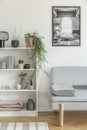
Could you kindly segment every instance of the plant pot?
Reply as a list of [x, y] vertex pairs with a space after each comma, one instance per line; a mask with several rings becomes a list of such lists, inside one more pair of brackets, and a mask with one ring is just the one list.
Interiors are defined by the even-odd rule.
[[12, 40], [11, 43], [12, 47], [19, 47], [19, 41], [17, 40]]
[[22, 63], [20, 63], [18, 67], [19, 69], [23, 69], [24, 68], [24, 64]]
[[35, 86], [31, 85], [29, 87], [30, 90], [34, 89], [34, 87]]
[[33, 41], [33, 37], [30, 37], [25, 39], [26, 45], [26, 47], [33, 47], [34, 45]]

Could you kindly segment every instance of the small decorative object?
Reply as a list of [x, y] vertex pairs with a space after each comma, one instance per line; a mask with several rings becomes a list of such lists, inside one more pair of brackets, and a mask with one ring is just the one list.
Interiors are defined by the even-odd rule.
[[27, 73], [21, 72], [19, 75], [19, 76], [21, 80], [20, 85], [21, 85], [21, 89], [26, 89], [27, 88], [27, 84], [28, 84], [26, 81], [25, 77], [27, 76]]
[[10, 87], [9, 86], [5, 86], [5, 89], [9, 89]]
[[5, 60], [4, 60], [2, 61], [0, 61], [0, 69], [6, 69], [6, 65], [7, 67], [6, 62]]
[[2, 69], [6, 69], [6, 61], [3, 61], [2, 64]]
[[5, 86], [1, 86], [0, 89], [3, 89], [4, 87]]
[[9, 38], [9, 33], [5, 31], [0, 31], [0, 47], [5, 47], [5, 40], [6, 42]]
[[32, 89], [30, 90], [34, 89], [33, 83], [31, 78], [30, 83], [29, 89]]
[[18, 68], [21, 69], [25, 68], [24, 67], [24, 61], [20, 59], [19, 60]]
[[81, 42], [80, 44], [80, 17], [81, 11], [79, 6], [53, 6], [52, 9], [52, 45], [55, 46], [80, 46]]
[[11, 43], [12, 47], [17, 48], [15, 47], [19, 47], [19, 35], [17, 31], [17, 30], [16, 26], [15, 28], [12, 32], [12, 28], [11, 31]]
[[19, 41], [17, 40], [12, 40], [11, 43], [12, 47], [19, 47]]
[[25, 64], [24, 67], [24, 69], [29, 69], [30, 68], [30, 64]]
[[35, 105], [33, 99], [28, 99], [28, 101], [26, 105], [28, 111], [29, 110], [34, 110], [35, 109]]
[[15, 56], [7, 56], [7, 69], [14, 69], [15, 67]]
[[10, 87], [8, 86], [1, 86], [1, 89], [10, 89]]
[[17, 84], [16, 87], [17, 90], [21, 89], [22, 85], [21, 87], [21, 84]]

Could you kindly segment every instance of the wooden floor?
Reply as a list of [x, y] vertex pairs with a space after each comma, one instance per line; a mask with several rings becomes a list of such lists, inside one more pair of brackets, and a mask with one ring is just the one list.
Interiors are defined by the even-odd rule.
[[45, 122], [43, 121], [48, 122], [49, 130], [87, 130], [87, 112], [65, 112], [64, 115], [64, 125], [63, 127], [59, 127], [59, 114], [55, 112], [41, 112], [38, 117], [11, 117], [7, 118], [9, 117], [0, 118], [0, 122], [30, 122], [34, 121], [32, 122], [36, 121]]

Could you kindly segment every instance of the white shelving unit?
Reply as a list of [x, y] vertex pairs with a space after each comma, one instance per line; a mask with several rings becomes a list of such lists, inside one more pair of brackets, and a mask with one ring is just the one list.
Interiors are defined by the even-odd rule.
[[[35, 75], [33, 80], [34, 86], [35, 88], [32, 90], [28, 89], [30, 88], [25, 89], [21, 89], [17, 90], [15, 87], [15, 86], [18, 82], [18, 74], [21, 72], [27, 72], [29, 75], [35, 71], [35, 70], [32, 66], [28, 69], [20, 69], [16, 68], [12, 69], [0, 69], [0, 81], [1, 79], [0, 86], [0, 100], [22, 100], [24, 103], [24, 108], [20, 110], [13, 111], [13, 110], [0, 111], [0, 116], [4, 117], [5, 116], [37, 116], [38, 114], [38, 92], [36, 79], [37, 77], [35, 72]], [[26, 64], [26, 62], [29, 57], [25, 57], [27, 56], [27, 50], [29, 51], [33, 51], [31, 50], [35, 48], [18, 47], [18, 48], [7, 47], [5, 48], [0, 48], [0, 58], [3, 57], [10, 55], [12, 56], [12, 55], [17, 57], [18, 55], [18, 59], [20, 56], [24, 58]], [[29, 99], [33, 99], [33, 100], [35, 104], [35, 110], [27, 110], [26, 108], [26, 104], [28, 100]], [[9, 89], [2, 89], [1, 85], [2, 86], [6, 85], [5, 86], [7, 85], [12, 87]], [[30, 60], [29, 61], [30, 63]]]

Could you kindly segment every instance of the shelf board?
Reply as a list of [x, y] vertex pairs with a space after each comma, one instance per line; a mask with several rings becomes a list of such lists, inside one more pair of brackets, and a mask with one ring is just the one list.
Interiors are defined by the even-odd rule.
[[37, 116], [38, 115], [38, 111], [36, 110], [30, 111], [26, 110], [22, 109], [24, 110], [12, 111], [0, 111], [0, 117], [5, 117], [8, 116], [6, 117], [13, 116]]
[[0, 89], [0, 92], [34, 92], [38, 90], [35, 89], [31, 89], [33, 90], [27, 89], [18, 89], [20, 90], [14, 89]]
[[3, 47], [5, 48], [0, 48], [0, 50], [21, 50], [26, 49], [30, 50], [36, 48], [34, 47], [14, 47], [16, 48], [10, 47]]
[[35, 68], [31, 68], [29, 69], [0, 69], [0, 71], [23, 71], [23, 70], [27, 71], [31, 71], [35, 70]]

